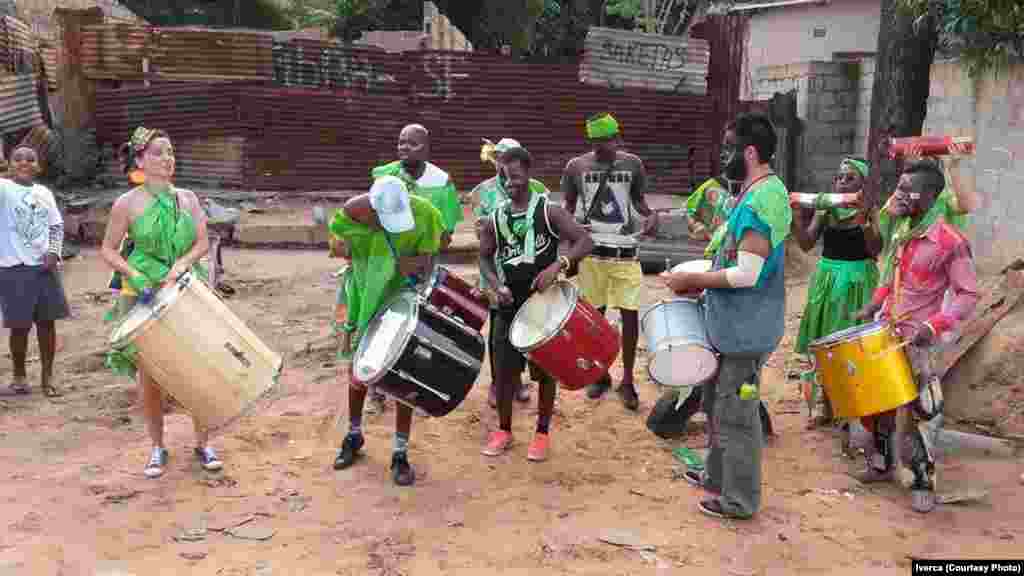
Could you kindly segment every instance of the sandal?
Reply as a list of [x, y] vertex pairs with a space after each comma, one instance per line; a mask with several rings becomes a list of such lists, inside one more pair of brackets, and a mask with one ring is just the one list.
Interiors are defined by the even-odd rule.
[[49, 398], [53, 398], [62, 397], [63, 393], [51, 382], [41, 386], [41, 389], [44, 395]]
[[15, 379], [9, 386], [10, 390], [16, 394], [24, 395], [30, 393], [30, 388], [25, 378], [20, 379]]

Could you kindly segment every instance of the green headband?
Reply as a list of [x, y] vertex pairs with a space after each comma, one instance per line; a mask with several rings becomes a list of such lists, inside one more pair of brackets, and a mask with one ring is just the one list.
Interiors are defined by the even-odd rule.
[[619, 133], [619, 125], [615, 118], [609, 114], [605, 113], [589, 118], [586, 123], [586, 134], [589, 139], [603, 139], [615, 136]]
[[845, 158], [839, 166], [848, 165], [858, 172], [863, 178], [867, 178], [869, 170], [868, 163], [860, 159], [850, 158]]

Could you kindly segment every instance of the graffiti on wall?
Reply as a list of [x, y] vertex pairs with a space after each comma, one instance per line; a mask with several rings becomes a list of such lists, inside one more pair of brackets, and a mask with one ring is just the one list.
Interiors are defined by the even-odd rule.
[[709, 54], [708, 42], [699, 39], [649, 34], [594, 27], [588, 32], [585, 44], [585, 55], [580, 67], [580, 80], [585, 83], [614, 88], [641, 88], [673, 93], [706, 94]]
[[295, 43], [275, 42], [273, 48], [273, 58], [274, 82], [283, 86], [317, 88], [351, 91], [373, 94], [384, 91], [397, 83], [394, 72], [387, 70], [386, 62], [371, 57], [371, 53], [338, 46], [327, 46], [314, 44], [306, 45]]

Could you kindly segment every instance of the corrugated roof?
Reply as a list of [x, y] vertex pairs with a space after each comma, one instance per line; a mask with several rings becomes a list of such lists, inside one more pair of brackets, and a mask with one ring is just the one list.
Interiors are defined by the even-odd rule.
[[32, 74], [11, 76], [0, 75], [0, 135], [18, 131], [43, 123], [36, 90], [37, 76]]
[[9, 74], [30, 74], [35, 72], [34, 52], [38, 45], [31, 33], [30, 27], [25, 23], [15, 18], [9, 16], [5, 16], [0, 19], [0, 70]]

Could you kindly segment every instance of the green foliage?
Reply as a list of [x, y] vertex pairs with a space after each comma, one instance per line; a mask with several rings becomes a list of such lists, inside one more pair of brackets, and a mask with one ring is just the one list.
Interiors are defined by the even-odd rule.
[[967, 67], [969, 74], [976, 78], [990, 70], [999, 71], [1007, 66], [1011, 58], [1024, 56], [1024, 4], [1019, 0], [898, 0], [899, 7], [917, 16], [919, 25], [938, 26], [944, 50], [958, 54]]

